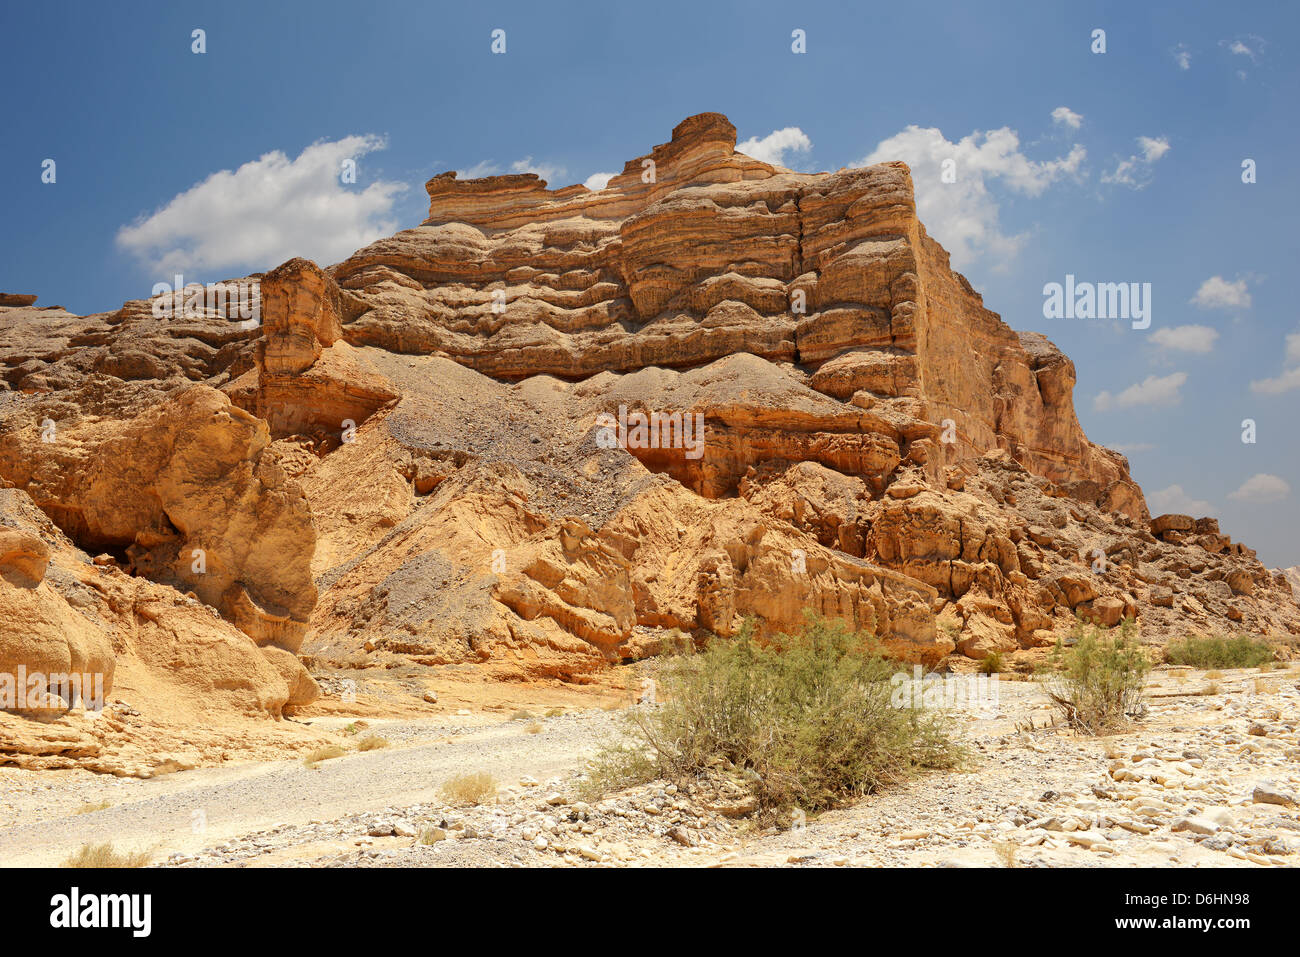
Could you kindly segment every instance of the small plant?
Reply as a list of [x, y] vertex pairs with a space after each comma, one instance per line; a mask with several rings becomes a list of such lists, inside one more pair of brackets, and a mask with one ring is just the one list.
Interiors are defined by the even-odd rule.
[[1000, 651], [995, 650], [988, 653], [980, 662], [978, 668], [979, 673], [989, 675], [1001, 673], [1004, 669], [1004, 664], [1003, 657]]
[[342, 733], [348, 736], [352, 736], [369, 727], [368, 721], [360, 720], [355, 722], [351, 722], [342, 729]]
[[389, 745], [389, 741], [381, 736], [373, 734], [370, 734], [358, 741], [356, 745], [356, 749], [362, 752], [387, 748]]
[[312, 750], [302, 761], [307, 768], [314, 769], [319, 762], [336, 758], [346, 755], [348, 751], [337, 745], [328, 745]]
[[1004, 841], [1000, 841], [993, 844], [994, 852], [1002, 866], [1008, 868], [1014, 868], [1018, 866], [1018, 847], [1014, 842]]
[[441, 792], [446, 802], [452, 804], [463, 804], [478, 805], [494, 797], [497, 793], [498, 785], [494, 777], [488, 772], [475, 772], [458, 775], [451, 778], [442, 785]]
[[80, 806], [74, 813], [80, 815], [105, 810], [111, 807], [111, 802], [105, 800], [95, 803], [87, 803]]
[[543, 732], [543, 726], [540, 722], [534, 721], [524, 729], [527, 734], [537, 734]]
[[883, 656], [874, 637], [851, 630], [843, 622], [829, 622], [810, 616], [801, 633], [759, 641], [748, 621], [734, 639], [713, 638], [699, 653], [682, 655], [663, 662], [657, 681], [662, 691], [659, 707], [631, 709], [630, 742], [602, 751], [580, 789], [590, 795], [660, 777], [685, 782], [720, 773], [737, 779], [755, 796], [761, 819], [777, 821], [793, 806], [810, 813], [838, 805], [905, 779], [922, 768], [954, 767], [962, 752], [950, 739], [942, 712], [895, 706], [893, 678], [899, 665]]
[[1211, 681], [1198, 692], [1202, 696], [1215, 696], [1221, 693], [1220, 685], [1216, 682]]
[[148, 851], [124, 853], [116, 852], [110, 842], [96, 845], [84, 845], [74, 854], [62, 862], [61, 866], [67, 868], [141, 868], [147, 865], [152, 857]]
[[1151, 664], [1136, 637], [1136, 623], [1131, 619], [1124, 619], [1116, 636], [1111, 637], [1096, 625], [1080, 620], [1071, 633], [1073, 644], [1067, 647], [1059, 640], [1041, 680], [1045, 692], [1070, 727], [1087, 734], [1102, 735], [1121, 728], [1129, 718], [1144, 714], [1143, 685]]
[[563, 716], [565, 712], [563, 708], [559, 707], [555, 707], [545, 711], [544, 717], [551, 718]]
[[531, 712], [525, 709], [519, 709], [512, 713], [509, 720], [515, 721], [520, 720], [531, 720], [535, 718], [535, 715]]
[[1169, 644], [1165, 651], [1166, 660], [1171, 663], [1205, 669], [1218, 668], [1242, 668], [1257, 667], [1274, 660], [1274, 651], [1267, 642], [1241, 635], [1230, 638], [1219, 636], [1193, 636]]
[[1269, 694], [1276, 693], [1282, 689], [1282, 680], [1274, 678], [1271, 679], [1255, 679], [1253, 683], [1253, 689], [1256, 694]]

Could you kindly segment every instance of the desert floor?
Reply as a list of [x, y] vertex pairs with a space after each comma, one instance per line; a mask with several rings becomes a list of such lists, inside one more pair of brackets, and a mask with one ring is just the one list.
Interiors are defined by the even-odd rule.
[[[684, 866], [739, 865], [844, 866], [1286, 866], [1300, 858], [1300, 754], [1300, 667], [1287, 670], [1205, 672], [1182, 668], [1159, 668], [1148, 680], [1149, 715], [1126, 734], [1084, 739], [1058, 727], [1043, 691], [1032, 681], [999, 680], [997, 702], [957, 707], [954, 718], [971, 757], [960, 771], [929, 773], [783, 832], [761, 829], [741, 814], [744, 802], [657, 782], [584, 803], [575, 785], [601, 743], [619, 738], [636, 681], [630, 672], [586, 688], [443, 682], [437, 705], [386, 706], [385, 681], [400, 689], [402, 676], [367, 678], [349, 715], [321, 706], [300, 719], [315, 735], [335, 735], [348, 754], [307, 767], [302, 754], [181, 771], [148, 779], [119, 778], [76, 770], [40, 771], [0, 768], [0, 864], [56, 866], [83, 844], [109, 842], [119, 851], [145, 851], [161, 866]], [[501, 786], [495, 801], [471, 806], [446, 804], [440, 788], [449, 778], [474, 771], [490, 773]], [[389, 747], [358, 752], [354, 742], [369, 734], [383, 736]]]

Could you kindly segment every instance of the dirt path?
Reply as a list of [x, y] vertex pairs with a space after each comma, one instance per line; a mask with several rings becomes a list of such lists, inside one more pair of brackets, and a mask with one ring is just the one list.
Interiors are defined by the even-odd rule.
[[[525, 774], [541, 779], [580, 768], [614, 724], [614, 714], [598, 710], [544, 719], [545, 732], [528, 734], [529, 721], [508, 721], [484, 726], [404, 724], [391, 729], [413, 743], [326, 760], [310, 770], [298, 759], [191, 770], [149, 780], [111, 779], [76, 776], [52, 779], [48, 771], [37, 786], [13, 788], [34, 773], [0, 768], [0, 792], [8, 801], [7, 825], [0, 833], [0, 866], [56, 865], [83, 844], [110, 841], [118, 851], [150, 850], [157, 861], [177, 852], [191, 854], [239, 836], [285, 824], [302, 824], [435, 800], [443, 781], [466, 771], [485, 771], [510, 784]], [[77, 807], [108, 800], [109, 808], [76, 814]], [[382, 723], [373, 723], [372, 731], [388, 733]]]

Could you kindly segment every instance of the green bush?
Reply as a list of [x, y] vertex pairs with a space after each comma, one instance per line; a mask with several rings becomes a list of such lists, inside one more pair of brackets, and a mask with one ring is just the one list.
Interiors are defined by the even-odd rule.
[[1143, 690], [1145, 676], [1150, 668], [1149, 658], [1137, 639], [1135, 621], [1126, 618], [1114, 637], [1094, 624], [1083, 621], [1077, 622], [1071, 635], [1073, 643], [1068, 646], [1059, 641], [1041, 678], [1044, 690], [1070, 727], [1088, 734], [1099, 735], [1118, 730], [1131, 718], [1140, 716], [1145, 710]]
[[660, 778], [687, 780], [719, 772], [741, 779], [754, 791], [761, 814], [772, 819], [794, 806], [815, 813], [903, 779], [921, 768], [953, 767], [960, 758], [960, 748], [950, 740], [943, 713], [894, 706], [891, 679], [899, 666], [882, 655], [871, 637], [853, 632], [843, 624], [810, 617], [802, 632], [759, 643], [749, 622], [733, 640], [713, 638], [701, 652], [664, 660], [658, 678], [660, 707], [635, 709], [631, 714], [631, 744], [603, 752], [590, 775], [592, 787], [609, 788]]
[[1274, 652], [1267, 642], [1241, 635], [1231, 638], [1216, 636], [1203, 637], [1193, 636], [1169, 644], [1165, 651], [1166, 660], [1171, 664], [1192, 666], [1200, 669], [1257, 667], [1273, 660]]

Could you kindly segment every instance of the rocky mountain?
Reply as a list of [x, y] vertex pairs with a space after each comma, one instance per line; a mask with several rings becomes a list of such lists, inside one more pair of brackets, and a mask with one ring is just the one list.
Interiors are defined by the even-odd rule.
[[[0, 669], [97, 666], [143, 702], [158, 681], [200, 690], [208, 707], [269, 714], [308, 704], [318, 692], [301, 663], [474, 665], [484, 677], [581, 680], [613, 663], [655, 653], [667, 632], [730, 635], [750, 616], [764, 633], [796, 627], [808, 609], [879, 633], [901, 656], [963, 668], [994, 651], [1028, 664], [1080, 614], [1108, 626], [1135, 615], [1150, 642], [1194, 631], [1242, 631], [1295, 641], [1300, 615], [1288, 584], [1206, 518], [1151, 515], [1122, 455], [1088, 442], [1073, 410], [1074, 365], [1042, 335], [1013, 332], [956, 271], [917, 218], [910, 172], [902, 162], [816, 174], [791, 173], [735, 152], [735, 128], [718, 113], [691, 117], [596, 193], [579, 185], [553, 190], [531, 173], [464, 181], [447, 172], [428, 181], [429, 219], [325, 269], [299, 258], [242, 281], [257, 289], [261, 323], [233, 322], [228, 304], [140, 301], [91, 317], [0, 300], [0, 479], [6, 487], [0, 557]], [[0, 714], [0, 757], [21, 752], [17, 720]]]
[[[1294, 566], [1290, 568], [1280, 570], [1280, 574], [1288, 582], [1297, 601], [1300, 602], [1300, 566]], [[1279, 573], [1275, 572], [1275, 575]]]

